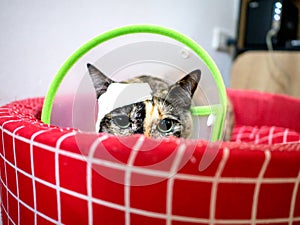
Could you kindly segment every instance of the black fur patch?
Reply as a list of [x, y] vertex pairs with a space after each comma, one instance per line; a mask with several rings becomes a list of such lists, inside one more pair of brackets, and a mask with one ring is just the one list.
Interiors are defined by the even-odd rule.
[[141, 102], [133, 104], [133, 106], [131, 114], [131, 119], [133, 126], [134, 124], [134, 128], [133, 130], [135, 134], [143, 134], [144, 132], [144, 128], [143, 124], [146, 114], [145, 106], [144, 102]]
[[[143, 123], [146, 115], [145, 106], [144, 102], [140, 102], [122, 107], [115, 109], [105, 116], [102, 120], [100, 124], [100, 128], [99, 132], [105, 132], [115, 134], [127, 135], [138, 134], [143, 134], [144, 132]], [[123, 129], [119, 127], [113, 122], [112, 118], [121, 115], [127, 115], [129, 118], [130, 123], [131, 123], [129, 127], [125, 129]]]

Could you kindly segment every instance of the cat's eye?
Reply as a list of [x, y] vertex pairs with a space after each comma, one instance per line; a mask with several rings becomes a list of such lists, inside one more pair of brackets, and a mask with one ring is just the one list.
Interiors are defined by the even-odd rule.
[[168, 119], [166, 118], [162, 120], [158, 123], [158, 130], [163, 133], [165, 133], [169, 132], [173, 129], [174, 123], [175, 122], [171, 119]]
[[124, 115], [118, 115], [120, 116], [116, 116], [112, 118], [113, 122], [119, 127], [123, 129], [125, 129], [129, 127], [130, 125], [130, 120], [128, 116]]

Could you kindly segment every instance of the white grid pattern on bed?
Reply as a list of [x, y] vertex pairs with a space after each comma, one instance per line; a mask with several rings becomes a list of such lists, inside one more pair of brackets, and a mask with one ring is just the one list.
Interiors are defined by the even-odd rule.
[[[141, 167], [133, 166], [137, 152], [143, 146], [144, 138], [139, 138], [136, 143], [135, 148], [130, 154], [128, 164], [129, 165], [112, 163], [112, 162], [93, 157], [98, 145], [105, 140], [109, 140], [109, 136], [103, 136], [99, 139], [96, 139], [91, 148], [88, 156], [84, 156], [80, 154], [61, 149], [61, 143], [67, 139], [76, 135], [76, 131], [63, 132], [58, 139], [55, 147], [36, 141], [37, 137], [52, 131], [51, 129], [47, 130], [40, 130], [32, 134], [30, 138], [22, 137], [18, 133], [27, 127], [23, 125], [18, 126], [11, 131], [5, 127], [10, 124], [16, 124], [21, 121], [12, 117], [12, 119], [2, 124], [1, 128], [3, 155], [1, 155], [4, 167], [4, 174], [1, 175], [1, 182], [2, 188], [6, 194], [2, 196], [2, 213], [6, 215], [10, 224], [20, 224], [21, 219], [20, 208], [21, 206], [32, 212], [34, 216], [34, 224], [38, 224], [38, 216], [53, 224], [63, 224], [62, 211], [61, 193], [83, 200], [87, 203], [88, 213], [86, 224], [94, 224], [94, 214], [93, 207], [95, 204], [119, 211], [124, 212], [124, 220], [126, 225], [131, 224], [131, 219], [132, 215], [140, 215], [146, 217], [150, 217], [165, 221], [167, 225], [171, 224], [175, 221], [180, 222], [203, 224], [280, 224], [285, 223], [290, 225], [300, 221], [300, 217], [294, 217], [294, 211], [296, 204], [300, 204], [297, 200], [297, 195], [299, 194], [300, 170], [297, 177], [278, 178], [278, 177], [273, 178], [264, 176], [272, 156], [272, 151], [266, 150], [264, 153], [264, 159], [258, 177], [253, 178], [249, 177], [226, 177], [222, 176], [223, 170], [227, 163], [231, 153], [229, 148], [223, 148], [222, 156], [214, 176], [203, 176], [199, 175], [182, 173], [178, 172], [173, 175], [178, 168], [178, 163], [183, 155], [185, 149], [184, 145], [179, 145], [175, 160], [170, 172], [145, 169]], [[211, 191], [209, 213], [209, 217], [194, 217], [174, 214], [172, 208], [174, 182], [179, 180], [198, 182], [211, 184]], [[165, 213], [146, 210], [142, 208], [134, 208], [131, 204], [131, 195], [130, 174], [133, 172], [140, 174], [162, 177], [168, 179], [166, 193], [167, 199]], [[253, 199], [253, 203], [251, 211], [251, 218], [246, 219], [224, 218], [216, 218], [216, 210], [218, 199], [218, 189], [220, 184], [249, 184], [254, 185]], [[92, 182], [92, 169], [93, 165], [99, 165], [112, 168], [117, 170], [121, 170], [125, 172], [124, 198], [124, 204], [119, 204], [102, 199], [93, 197]], [[289, 209], [289, 216], [277, 218], [257, 218], [257, 213], [261, 188], [262, 184], [292, 184], [293, 186]], [[64, 156], [79, 161], [86, 162], [87, 180], [86, 178], [87, 195], [61, 186], [59, 176], [60, 172], [59, 161], [60, 156]], [[54, 154], [55, 162], [55, 184], [36, 176], [35, 171], [34, 147], [39, 147]], [[40, 202], [37, 192], [37, 185], [43, 185], [50, 189], [54, 190], [56, 194], [56, 204], [57, 216], [54, 218], [38, 209]], [[15, 144], [16, 140], [30, 145], [31, 173], [19, 168], [17, 162]], [[20, 175], [24, 176], [32, 180], [33, 196], [33, 207], [21, 199], [19, 187], [19, 181]], [[7, 159], [7, 155], [4, 140], [4, 135], [8, 135], [12, 137], [13, 145], [13, 162]], [[17, 218], [11, 218], [10, 198], [17, 201]], [[9, 185], [12, 178], [9, 174], [8, 170], [13, 170], [15, 174], [16, 192], [10, 189]], [[0, 118], [8, 118], [7, 116], [1, 117]]]

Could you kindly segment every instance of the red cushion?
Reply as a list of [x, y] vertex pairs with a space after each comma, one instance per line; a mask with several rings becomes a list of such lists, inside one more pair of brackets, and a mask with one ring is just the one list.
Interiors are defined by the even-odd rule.
[[282, 144], [291, 143], [293, 142], [300, 143], [300, 133], [299, 133], [287, 128], [278, 127], [274, 126], [268, 127], [270, 126], [264, 126], [260, 127], [256, 126], [252, 127], [253, 126], [236, 126], [233, 131], [233, 135], [232, 136], [231, 141], [240, 142], [244, 142], [256, 144]]
[[289, 96], [276, 94], [266, 93], [254, 91], [234, 90], [228, 90], [228, 95], [234, 107], [236, 125], [257, 126], [274, 126], [288, 128], [300, 132], [300, 99], [294, 98]]
[[[174, 138], [168, 138], [161, 141], [146, 139], [141, 135], [123, 138], [101, 134], [81, 133], [72, 129], [44, 125], [38, 118], [44, 100], [39, 98], [15, 102], [0, 108], [0, 160], [2, 193], [1, 204], [3, 224], [91, 224], [108, 225], [129, 224], [133, 225], [148, 224], [203, 224], [298, 224], [300, 216], [300, 143], [295, 143], [298, 130], [280, 123], [280, 127], [268, 127], [265, 131], [262, 122], [255, 127], [251, 127], [250, 122], [254, 121], [247, 110], [244, 114], [248, 119], [242, 118], [241, 106], [236, 107], [238, 123], [234, 131], [234, 142], [211, 143], [201, 140], [192, 141]], [[230, 92], [234, 105], [237, 101], [240, 92]], [[283, 134], [284, 139], [277, 138], [278, 133]], [[273, 144], [283, 142], [287, 142], [282, 144]]]

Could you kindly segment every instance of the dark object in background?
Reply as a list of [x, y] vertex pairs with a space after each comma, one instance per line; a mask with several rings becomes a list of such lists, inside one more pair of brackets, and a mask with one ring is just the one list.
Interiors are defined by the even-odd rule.
[[247, 7], [246, 23], [245, 32], [245, 38], [244, 47], [247, 49], [267, 49], [266, 40], [266, 35], [271, 28], [276, 29], [277, 33], [272, 39], [273, 46], [276, 50], [276, 48], [284, 48], [288, 41], [297, 39], [298, 25], [298, 9], [291, 1], [285, 0], [253, 0], [248, 2]]

